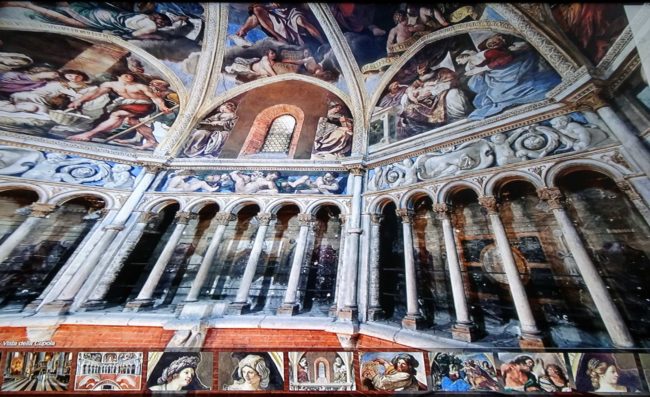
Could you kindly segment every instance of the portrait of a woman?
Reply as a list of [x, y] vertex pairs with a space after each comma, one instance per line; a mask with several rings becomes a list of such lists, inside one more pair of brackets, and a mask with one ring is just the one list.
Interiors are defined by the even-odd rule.
[[253, 352], [236, 352], [234, 353], [220, 353], [219, 365], [220, 375], [220, 387], [222, 390], [255, 391], [282, 390], [284, 382], [282, 375], [282, 371], [281, 362], [282, 358], [281, 353]]
[[626, 386], [618, 384], [619, 374], [619, 370], [615, 364], [593, 358], [594, 359], [589, 360], [588, 364], [587, 374], [590, 378], [595, 392], [628, 392], [628, 388]]
[[270, 372], [262, 356], [249, 354], [239, 361], [237, 372], [239, 379], [234, 381], [232, 385], [227, 385], [223, 388], [226, 390], [247, 390], [251, 391], [262, 390], [266, 390], [269, 385], [269, 378]]
[[156, 391], [176, 391], [199, 390], [206, 390], [209, 388], [203, 384], [197, 375], [197, 368], [201, 360], [199, 355], [188, 353], [165, 353], [156, 364], [149, 377], [148, 384], [149, 390]]
[[602, 393], [615, 393], [638, 392], [643, 390], [642, 384], [634, 355], [630, 353], [571, 353], [569, 355], [575, 379], [575, 386], [578, 391]]

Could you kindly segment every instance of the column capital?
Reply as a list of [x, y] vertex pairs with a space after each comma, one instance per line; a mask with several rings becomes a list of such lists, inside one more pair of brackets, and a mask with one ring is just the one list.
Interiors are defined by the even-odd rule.
[[626, 180], [619, 180], [615, 182], [619, 189], [628, 196], [629, 199], [634, 200], [640, 200], [641, 198], [640, 196], [632, 184], [631, 184]]
[[489, 214], [498, 214], [498, 204], [497, 199], [493, 196], [482, 196], [478, 198], [478, 200], [479, 204], [487, 210]]
[[542, 200], [546, 201], [551, 209], [564, 209], [564, 197], [562, 193], [559, 188], [555, 187], [545, 187], [537, 189], [538, 197]]
[[433, 210], [436, 212], [439, 219], [447, 219], [449, 218], [449, 214], [451, 210], [451, 207], [445, 203], [438, 203], [433, 205]]
[[162, 164], [144, 164], [143, 166], [147, 172], [154, 174], [156, 174], [165, 168], [164, 167]]
[[298, 215], [298, 219], [300, 226], [309, 226], [309, 224], [315, 220], [312, 214], [310, 213], [299, 213]]
[[381, 214], [370, 214], [370, 219], [372, 223], [376, 224], [380, 224], [383, 219], [383, 215]]
[[401, 218], [403, 224], [404, 223], [411, 223], [414, 215], [413, 211], [409, 209], [397, 209], [396, 212], [397, 216]]
[[106, 226], [102, 229], [105, 231], [113, 230], [119, 232], [125, 229], [125, 225], [123, 224], [111, 224]]
[[30, 207], [31, 213], [30, 212], [29, 217], [44, 218], [54, 211], [58, 206], [54, 204], [36, 203], [32, 203]]
[[218, 225], [222, 225], [226, 226], [232, 221], [236, 220], [237, 218], [234, 214], [227, 212], [218, 212], [215, 216], [215, 220], [217, 224]]
[[262, 226], [268, 226], [273, 219], [275, 219], [275, 215], [270, 213], [257, 213], [256, 217], [261, 227]]
[[585, 96], [581, 98], [577, 101], [577, 105], [583, 107], [587, 107], [592, 109], [596, 111], [601, 108], [609, 106], [609, 105], [602, 97], [598, 88]]
[[188, 212], [182, 211], [184, 212], [180, 212], [176, 213], [175, 217], [176, 221], [176, 224], [186, 224], [192, 219], [196, 216], [196, 215], [190, 212]]
[[144, 211], [146, 212], [141, 212], [138, 218], [137, 222], [140, 223], [148, 223], [158, 216], [158, 213], [153, 212], [149, 211]]
[[361, 176], [366, 172], [366, 168], [361, 164], [356, 164], [352, 165], [346, 165], [345, 167], [348, 171], [348, 172], [354, 176]]

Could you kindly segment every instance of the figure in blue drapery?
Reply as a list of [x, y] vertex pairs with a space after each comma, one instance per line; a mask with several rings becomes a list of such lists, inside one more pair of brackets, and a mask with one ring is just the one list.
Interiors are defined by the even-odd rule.
[[558, 84], [561, 80], [560, 76], [553, 70], [545, 66], [537, 53], [525, 43], [518, 42], [511, 45], [508, 38], [500, 33], [488, 38], [478, 46], [480, 51], [472, 62], [475, 66], [466, 71], [466, 75], [471, 77], [468, 82], [469, 88], [477, 94], [473, 101], [475, 109], [468, 117], [469, 120], [479, 120], [499, 113], [505, 109], [513, 106], [538, 101], [544, 99], [547, 92]]

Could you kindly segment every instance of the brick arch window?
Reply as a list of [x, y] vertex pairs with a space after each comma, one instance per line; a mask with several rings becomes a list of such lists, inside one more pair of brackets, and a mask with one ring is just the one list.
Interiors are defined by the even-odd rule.
[[288, 153], [289, 148], [296, 124], [295, 118], [289, 114], [285, 114], [274, 119], [270, 127], [260, 152], [265, 153]]
[[260, 112], [256, 117], [240, 152], [239, 157], [268, 157], [293, 158], [299, 139], [301, 133], [304, 120], [304, 113], [301, 108], [293, 105], [281, 104], [269, 107]]

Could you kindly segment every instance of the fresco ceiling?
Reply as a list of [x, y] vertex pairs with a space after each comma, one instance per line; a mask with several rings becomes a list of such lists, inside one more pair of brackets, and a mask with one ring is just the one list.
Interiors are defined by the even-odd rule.
[[[352, 155], [365, 155], [375, 147], [424, 134], [434, 134], [438, 128], [488, 119], [516, 107], [541, 101], [566, 77], [540, 48], [537, 32], [542, 31], [550, 44], [559, 47], [568, 64], [606, 67], [627, 24], [622, 4], [555, 4], [538, 6], [547, 22], [543, 28], [521, 29], [522, 20], [513, 20], [513, 15], [532, 18], [524, 6], [447, 3], [426, 4], [278, 3], [26, 2], [1, 2], [0, 7], [0, 129], [7, 140], [20, 140], [51, 148], [59, 145], [72, 152], [198, 160], [276, 161], [299, 160], [340, 161]], [[372, 122], [387, 114], [387, 131], [377, 130]]]

